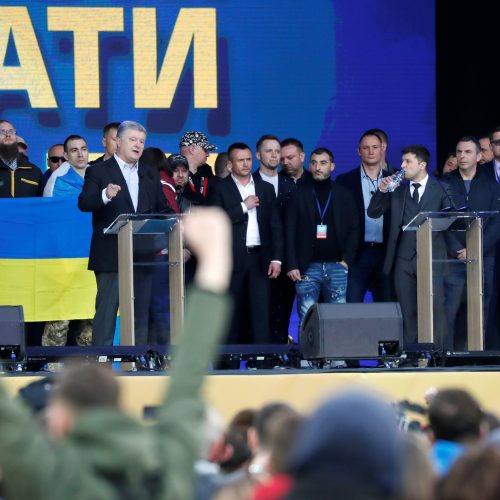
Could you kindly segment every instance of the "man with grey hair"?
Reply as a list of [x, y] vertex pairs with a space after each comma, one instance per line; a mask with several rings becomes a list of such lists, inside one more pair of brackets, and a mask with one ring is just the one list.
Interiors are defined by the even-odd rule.
[[[87, 169], [83, 188], [77, 203], [81, 211], [92, 212], [93, 233], [91, 243], [88, 269], [95, 272], [97, 286], [96, 309], [93, 325], [93, 345], [112, 345], [118, 308], [118, 244], [116, 235], [105, 235], [103, 231], [121, 214], [155, 213], [168, 210], [168, 206], [162, 189], [158, 171], [140, 162], [146, 138], [146, 129], [139, 123], [132, 121], [125, 121], [120, 124], [117, 133], [117, 151], [112, 157]], [[143, 290], [135, 290], [135, 296], [141, 300], [136, 301], [135, 318], [136, 345], [145, 345], [147, 341], [147, 325], [150, 289], [145, 281]], [[142, 280], [136, 279], [137, 286]]]

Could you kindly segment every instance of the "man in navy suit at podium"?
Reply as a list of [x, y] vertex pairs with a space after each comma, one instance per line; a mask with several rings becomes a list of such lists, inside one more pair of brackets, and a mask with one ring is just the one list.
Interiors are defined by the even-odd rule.
[[[93, 234], [92, 236], [88, 268], [95, 273], [97, 285], [96, 310], [93, 322], [93, 345], [112, 345], [118, 308], [118, 243], [116, 235], [106, 235], [102, 232], [121, 214], [157, 213], [167, 210], [168, 206], [163, 193], [158, 171], [139, 161], [143, 151], [146, 138], [146, 129], [139, 123], [132, 121], [123, 121], [117, 130], [117, 152], [108, 160], [95, 164], [87, 169], [83, 188], [78, 201], [79, 210], [92, 213]], [[135, 310], [135, 337], [137, 345], [147, 345], [147, 334], [149, 299], [151, 291], [145, 284], [143, 293], [136, 293]]]

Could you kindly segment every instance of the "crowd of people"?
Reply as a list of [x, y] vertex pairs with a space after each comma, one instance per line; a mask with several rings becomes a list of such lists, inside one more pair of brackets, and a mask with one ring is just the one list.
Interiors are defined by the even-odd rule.
[[229, 327], [231, 312], [229, 291], [232, 270], [231, 227], [229, 218], [218, 208], [200, 208], [183, 222], [186, 241], [199, 260], [188, 302], [184, 335], [170, 372], [171, 381], [165, 401], [157, 410], [154, 422], [140, 422], [121, 409], [119, 385], [111, 370], [97, 364], [68, 365], [55, 377], [37, 380], [11, 399], [0, 384], [0, 493], [6, 500], [56, 499], [134, 499], [217, 500], [339, 499], [450, 500], [497, 499], [500, 494], [499, 419], [486, 411], [470, 393], [462, 389], [429, 389], [426, 394], [425, 419], [412, 426], [401, 405], [367, 387], [349, 387], [329, 397], [307, 415], [278, 400], [258, 408], [243, 408], [226, 424], [216, 411], [206, 406], [200, 394], [204, 371]]
[[[95, 272], [97, 285], [96, 312], [93, 322], [83, 317], [76, 341], [81, 345], [112, 345], [118, 306], [118, 257], [116, 236], [103, 235], [103, 229], [122, 213], [188, 213], [196, 205], [220, 206], [230, 217], [233, 231], [233, 268], [230, 289], [235, 305], [228, 343], [288, 343], [290, 319], [295, 299], [301, 324], [313, 303], [364, 302], [369, 292], [375, 302], [394, 301], [401, 303], [405, 347], [418, 343], [416, 233], [402, 230], [418, 213], [443, 211], [492, 212], [500, 211], [500, 127], [478, 139], [470, 135], [458, 138], [456, 149], [433, 176], [429, 151], [424, 145], [410, 144], [402, 149], [402, 164], [396, 168], [387, 162], [388, 135], [381, 129], [370, 129], [361, 134], [357, 148], [361, 163], [335, 177], [334, 152], [323, 146], [310, 152], [307, 168], [305, 151], [299, 139], [264, 135], [257, 141], [254, 152], [248, 144], [238, 141], [217, 156], [214, 170], [206, 164], [210, 153], [217, 149], [201, 131], [188, 131], [179, 140], [179, 151], [167, 157], [159, 147], [145, 147], [147, 131], [139, 122], [108, 123], [103, 130], [104, 155], [89, 163], [88, 145], [83, 137], [73, 134], [48, 149], [46, 174], [28, 161], [25, 139], [19, 139], [12, 123], [0, 120], [0, 197], [39, 196], [73, 196], [81, 211], [92, 212], [93, 233], [89, 256], [89, 269]], [[435, 304], [436, 345], [449, 349], [463, 349], [466, 345], [465, 322], [460, 320], [465, 311], [467, 255], [465, 233], [451, 231], [434, 235], [434, 257], [443, 264], [436, 274]], [[500, 349], [499, 314], [500, 216], [483, 219], [483, 304], [486, 344], [489, 349]], [[153, 272], [139, 269], [135, 280], [135, 331], [137, 345], [168, 341], [168, 335], [149, 334], [157, 329], [150, 319], [167, 315], [150, 308], [155, 295]], [[47, 322], [42, 340], [42, 345], [64, 345], [68, 332], [68, 321]], [[196, 265], [187, 245], [184, 253], [187, 283], [192, 280]], [[405, 176], [393, 187], [398, 172]], [[254, 169], [254, 153], [259, 167]]]

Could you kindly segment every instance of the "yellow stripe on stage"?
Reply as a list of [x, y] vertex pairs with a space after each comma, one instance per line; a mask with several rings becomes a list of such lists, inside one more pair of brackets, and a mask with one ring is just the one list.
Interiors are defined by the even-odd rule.
[[94, 273], [87, 270], [88, 258], [74, 258], [70, 259], [0, 259], [0, 305], [23, 305], [25, 321], [45, 321], [65, 319], [84, 319], [93, 317], [95, 309], [96, 286]]

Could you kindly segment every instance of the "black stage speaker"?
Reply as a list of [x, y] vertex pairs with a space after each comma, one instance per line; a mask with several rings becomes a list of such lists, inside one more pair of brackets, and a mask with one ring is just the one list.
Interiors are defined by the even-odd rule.
[[25, 335], [23, 310], [22, 306], [0, 306], [0, 360], [13, 361], [19, 360], [24, 358], [25, 350]]
[[399, 303], [360, 303], [328, 304], [324, 303], [314, 304], [305, 315], [300, 334], [300, 345], [304, 359], [339, 358], [343, 359], [352, 358], [366, 358], [387, 355], [398, 355], [401, 349], [403, 338], [403, 326], [401, 310]]

